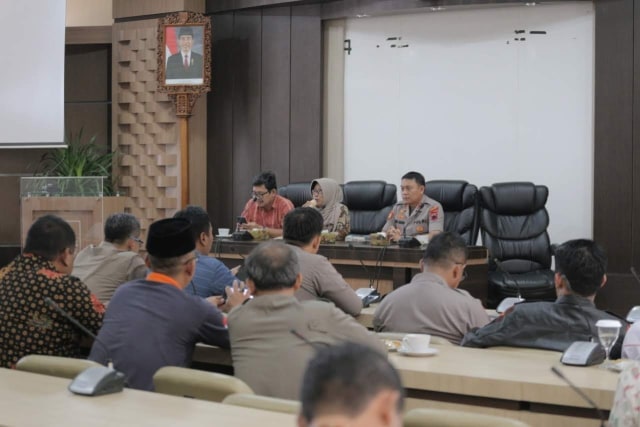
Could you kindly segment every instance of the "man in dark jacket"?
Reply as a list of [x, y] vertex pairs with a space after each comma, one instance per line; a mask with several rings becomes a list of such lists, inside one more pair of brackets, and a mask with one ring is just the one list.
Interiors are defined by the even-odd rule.
[[628, 325], [625, 321], [595, 307], [594, 300], [597, 292], [606, 282], [607, 258], [602, 248], [592, 240], [578, 239], [569, 241], [558, 247], [555, 254], [556, 270], [554, 278], [558, 299], [554, 302], [534, 302], [517, 304], [500, 317], [486, 326], [467, 333], [462, 340], [461, 345], [471, 347], [511, 346], [536, 348], [559, 351], [564, 351], [575, 341], [598, 340], [596, 322], [601, 319], [613, 319], [620, 320], [622, 324], [619, 337], [611, 352], [612, 359], [620, 357], [620, 347]]

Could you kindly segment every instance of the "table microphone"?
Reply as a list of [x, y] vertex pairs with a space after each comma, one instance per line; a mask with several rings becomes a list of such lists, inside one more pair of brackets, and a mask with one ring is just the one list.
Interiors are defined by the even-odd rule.
[[506, 311], [514, 305], [525, 300], [521, 297], [521, 291], [518, 283], [508, 271], [503, 267], [501, 262], [497, 258], [493, 258], [499, 271], [501, 271], [507, 280], [511, 281], [517, 290], [517, 297], [508, 297], [503, 299], [498, 305], [496, 309], [496, 313], [502, 313]]
[[107, 357], [108, 367], [101, 366], [91, 367], [86, 369], [76, 376], [68, 387], [73, 393], [92, 396], [113, 393], [122, 391], [126, 382], [126, 378], [124, 373], [115, 370], [106, 345], [92, 332], [63, 309], [49, 297], [45, 297], [43, 301], [67, 320], [86, 334], [94, 339], [94, 341], [102, 346]]
[[374, 278], [370, 273], [364, 262], [362, 258], [352, 243], [348, 244], [349, 249], [353, 250], [354, 251], [357, 258], [365, 272], [369, 280], [369, 282], [370, 288], [373, 288]]
[[553, 366], [551, 368], [552, 372], [567, 384], [584, 400], [597, 412], [598, 417], [600, 420], [600, 426], [605, 427], [605, 420], [604, 415], [601, 410], [592, 399], [577, 386], [564, 375], [557, 367]]

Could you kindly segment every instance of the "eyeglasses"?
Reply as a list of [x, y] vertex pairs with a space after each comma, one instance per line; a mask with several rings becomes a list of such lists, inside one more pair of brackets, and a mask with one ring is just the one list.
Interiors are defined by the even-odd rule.
[[312, 195], [317, 196], [323, 194], [323, 193], [322, 189], [316, 190], [315, 189], [311, 191]]
[[135, 242], [141, 245], [145, 242], [144, 241], [137, 237], [132, 236], [128, 237]]
[[269, 191], [265, 191], [263, 192], [251, 192], [251, 196], [257, 198], [261, 199], [262, 198], [267, 194], [269, 193]]

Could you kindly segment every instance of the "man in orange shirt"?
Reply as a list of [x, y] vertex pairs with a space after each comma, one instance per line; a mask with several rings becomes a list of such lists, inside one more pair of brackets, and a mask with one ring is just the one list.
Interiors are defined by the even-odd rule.
[[277, 187], [275, 174], [270, 171], [266, 171], [255, 177], [252, 186], [251, 199], [247, 202], [241, 215], [248, 222], [240, 225], [243, 230], [251, 230], [257, 228], [262, 228], [267, 231], [270, 237], [278, 237], [282, 235], [283, 221], [286, 214], [294, 208], [291, 201], [277, 194]]

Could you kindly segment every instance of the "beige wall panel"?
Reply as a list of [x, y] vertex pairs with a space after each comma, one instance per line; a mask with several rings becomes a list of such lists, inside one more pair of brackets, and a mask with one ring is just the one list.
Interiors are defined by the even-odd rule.
[[66, 0], [66, 27], [95, 26], [109, 26], [113, 23], [112, 10], [112, 0]]
[[117, 0], [113, 0], [113, 16], [115, 19], [158, 14], [175, 12], [176, 11], [182, 11], [205, 12], [205, 0]]
[[339, 182], [344, 182], [344, 71], [345, 63], [343, 46], [344, 46], [345, 20], [334, 20], [324, 22], [323, 41], [324, 56], [323, 65], [323, 110], [323, 176], [331, 177]]

